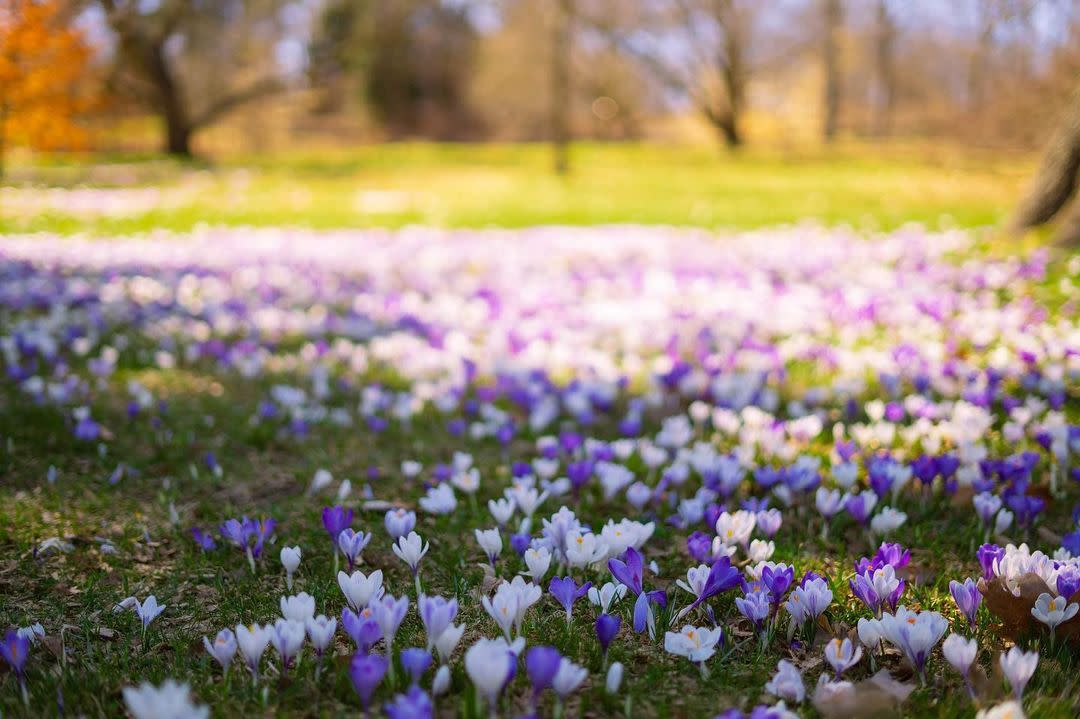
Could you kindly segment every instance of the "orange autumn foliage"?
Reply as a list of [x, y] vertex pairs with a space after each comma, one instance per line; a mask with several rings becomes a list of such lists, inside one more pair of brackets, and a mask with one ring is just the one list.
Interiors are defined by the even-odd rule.
[[70, 3], [65, 0], [0, 0], [0, 162], [5, 146], [18, 144], [36, 149], [77, 148], [86, 142], [86, 132], [75, 122], [79, 115], [90, 108], [92, 97], [88, 91], [88, 67], [92, 53], [81, 32], [73, 26]]

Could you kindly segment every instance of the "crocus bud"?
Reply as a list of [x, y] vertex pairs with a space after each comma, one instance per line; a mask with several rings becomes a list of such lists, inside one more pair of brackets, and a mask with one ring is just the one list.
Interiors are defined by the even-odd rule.
[[606, 691], [610, 694], [617, 694], [620, 687], [623, 675], [623, 665], [619, 662], [614, 662], [609, 669], [606, 678]]
[[291, 590], [293, 583], [293, 575], [300, 563], [302, 556], [302, 551], [298, 545], [293, 547], [283, 547], [280, 552], [280, 560], [286, 572], [287, 587]]
[[437, 671], [433, 680], [432, 693], [435, 697], [446, 693], [449, 688], [451, 677], [448, 665], [442, 665]]

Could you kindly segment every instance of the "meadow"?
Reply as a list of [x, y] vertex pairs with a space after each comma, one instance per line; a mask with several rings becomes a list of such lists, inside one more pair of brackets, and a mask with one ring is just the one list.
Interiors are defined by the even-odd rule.
[[708, 148], [575, 145], [570, 177], [550, 176], [546, 147], [400, 145], [175, 164], [139, 157], [15, 166], [0, 198], [0, 584], [0, 714], [7, 716], [269, 716], [972, 717], [1077, 717], [1079, 620], [1080, 338], [1076, 308], [1080, 260], [1033, 237], [1006, 240], [992, 230], [1016, 200], [1033, 160], [914, 145], [722, 155]]

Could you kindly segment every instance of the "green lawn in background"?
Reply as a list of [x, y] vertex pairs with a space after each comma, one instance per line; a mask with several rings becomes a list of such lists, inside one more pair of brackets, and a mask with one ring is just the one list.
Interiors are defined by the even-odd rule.
[[8, 201], [0, 210], [0, 231], [129, 233], [158, 228], [186, 231], [199, 224], [297, 225], [322, 228], [423, 225], [465, 227], [635, 223], [747, 228], [809, 220], [887, 230], [913, 221], [932, 227], [976, 227], [998, 223], [1014, 204], [1032, 167], [1032, 158], [946, 148], [919, 142], [778, 151], [754, 148], [732, 153], [709, 147], [648, 144], [576, 144], [572, 150], [572, 172], [567, 178], [552, 174], [550, 149], [544, 145], [458, 145], [409, 143], [221, 158], [190, 165], [145, 158], [94, 158], [94, 164], [71, 161], [11, 169], [8, 185], [159, 187], [173, 189], [177, 199], [158, 208], [123, 217], [89, 217], [54, 211], [26, 216]]

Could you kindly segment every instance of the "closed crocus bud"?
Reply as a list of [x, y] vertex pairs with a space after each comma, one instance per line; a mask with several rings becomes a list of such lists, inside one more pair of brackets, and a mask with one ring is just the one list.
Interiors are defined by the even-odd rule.
[[432, 695], [437, 696], [444, 695], [449, 688], [451, 679], [450, 670], [447, 665], [442, 665], [437, 671], [433, 680], [432, 689]]
[[610, 667], [607, 673], [605, 686], [608, 694], [617, 694], [619, 690], [623, 676], [624, 666], [619, 662], [615, 662]]
[[293, 575], [301, 562], [302, 552], [298, 545], [293, 547], [283, 547], [280, 553], [280, 560], [286, 572], [287, 589], [291, 590], [293, 583]]

